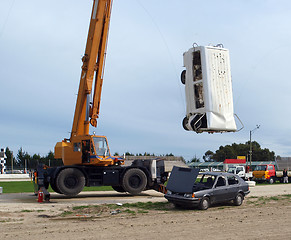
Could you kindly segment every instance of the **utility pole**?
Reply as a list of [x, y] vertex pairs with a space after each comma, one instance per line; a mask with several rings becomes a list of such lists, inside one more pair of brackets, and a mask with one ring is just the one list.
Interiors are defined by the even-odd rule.
[[13, 173], [13, 151], [11, 151], [11, 173]]
[[250, 131], [250, 149], [249, 153], [250, 159], [249, 157], [250, 166], [251, 168], [252, 162], [252, 133], [256, 130], [260, 128], [260, 125], [256, 125], [256, 128]]

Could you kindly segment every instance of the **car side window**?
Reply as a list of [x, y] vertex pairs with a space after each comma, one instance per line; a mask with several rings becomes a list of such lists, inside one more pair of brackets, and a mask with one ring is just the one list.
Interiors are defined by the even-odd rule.
[[220, 176], [217, 181], [216, 186], [217, 187], [225, 186], [226, 185], [226, 181], [224, 177]]
[[234, 185], [239, 183], [238, 179], [234, 176], [229, 176], [227, 177], [228, 181], [229, 186], [230, 185]]

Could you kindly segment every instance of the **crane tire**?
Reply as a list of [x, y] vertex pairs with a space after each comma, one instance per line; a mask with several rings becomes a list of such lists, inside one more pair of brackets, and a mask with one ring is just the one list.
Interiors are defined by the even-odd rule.
[[85, 177], [83, 173], [79, 170], [75, 168], [65, 168], [57, 175], [56, 182], [56, 189], [57, 189], [63, 194], [69, 196], [75, 196], [79, 194], [83, 189], [85, 185]]
[[53, 191], [55, 191], [57, 193], [62, 194], [62, 192], [57, 188], [56, 184], [56, 180], [54, 179], [52, 180], [51, 180], [50, 184]]
[[122, 186], [125, 191], [128, 192], [133, 195], [136, 195], [140, 193], [146, 188], [147, 184], [147, 177], [146, 175], [141, 169], [137, 168], [132, 168], [128, 170], [127, 170], [124, 175], [122, 181]]

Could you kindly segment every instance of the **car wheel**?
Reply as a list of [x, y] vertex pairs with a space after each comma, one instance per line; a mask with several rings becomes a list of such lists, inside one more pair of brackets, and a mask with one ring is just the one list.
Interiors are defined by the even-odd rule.
[[203, 197], [200, 202], [199, 205], [199, 209], [202, 210], [207, 210], [208, 209], [210, 205], [210, 201], [208, 197]]
[[238, 193], [236, 197], [233, 202], [234, 202], [234, 205], [238, 206], [242, 205], [244, 198], [242, 194], [240, 193]]
[[186, 74], [186, 70], [183, 70], [181, 73], [181, 80], [182, 84], [185, 84]]
[[271, 177], [269, 181], [270, 184], [273, 184], [275, 182], [273, 177]]

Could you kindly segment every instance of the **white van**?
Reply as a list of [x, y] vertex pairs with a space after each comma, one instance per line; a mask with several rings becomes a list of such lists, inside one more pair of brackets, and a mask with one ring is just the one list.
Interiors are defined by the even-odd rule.
[[184, 66], [186, 68], [181, 75], [181, 80], [184, 85], [185, 83], [186, 107], [186, 116], [183, 121], [183, 126], [185, 130], [194, 131], [198, 133], [205, 132], [235, 132], [237, 129], [234, 117], [233, 106], [232, 84], [230, 67], [229, 52], [227, 49], [221, 47], [205, 46], [198, 46], [190, 49], [183, 54]]

